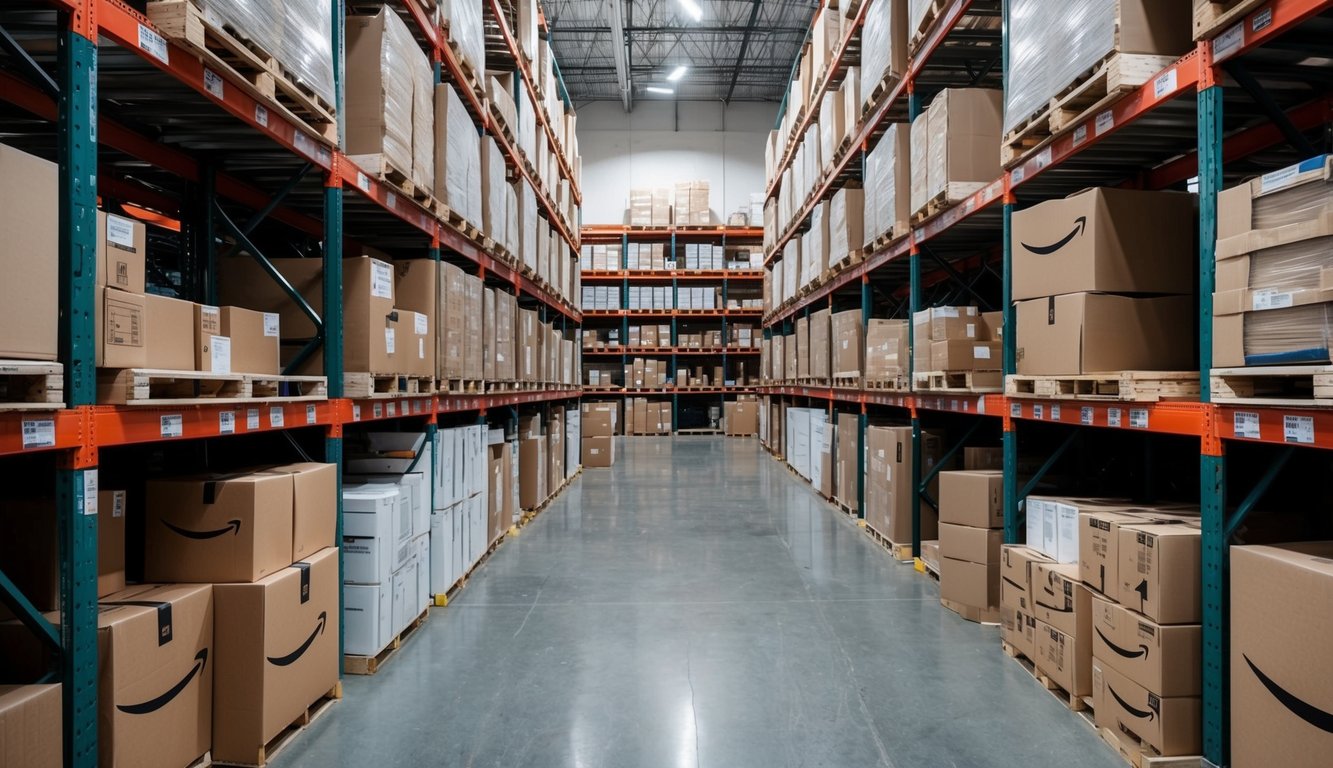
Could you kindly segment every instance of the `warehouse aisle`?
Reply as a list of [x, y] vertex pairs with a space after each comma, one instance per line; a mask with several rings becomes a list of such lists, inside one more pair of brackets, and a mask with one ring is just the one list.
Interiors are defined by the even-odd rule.
[[1001, 653], [997, 630], [967, 623], [939, 605], [936, 584], [900, 566], [750, 440], [705, 437], [624, 440], [613, 470], [588, 470], [514, 541], [506, 542], [451, 606], [434, 614], [424, 631], [374, 678], [348, 678], [345, 698], [273, 764], [280, 768], [346, 766], [658, 767], [895, 766], [902, 768], [953, 766], [1120, 768], [1122, 764], [1086, 726]]

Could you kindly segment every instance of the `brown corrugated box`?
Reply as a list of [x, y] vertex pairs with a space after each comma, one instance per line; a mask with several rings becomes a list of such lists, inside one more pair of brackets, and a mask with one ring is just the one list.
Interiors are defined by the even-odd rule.
[[[193, 345], [195, 370], [204, 372], [231, 373], [231, 340], [222, 334], [220, 310], [217, 306], [193, 304]], [[153, 328], [149, 327], [150, 357], [152, 356], [152, 340]]]
[[1035, 667], [1071, 696], [1084, 696], [1093, 692], [1091, 641], [1087, 634], [1077, 635], [1064, 632], [1038, 619], [1036, 623], [1034, 635]]
[[496, 330], [495, 326], [496, 310], [496, 289], [485, 287], [483, 294], [482, 324], [483, 332], [482, 348], [483, 366], [482, 378], [487, 381], [493, 381], [497, 379], [496, 368]]
[[[118, 368], [146, 368], [147, 348], [145, 296], [107, 288], [97, 288], [99, 310], [95, 314], [95, 329], [97, 336], [95, 363], [97, 367]], [[33, 359], [54, 359], [54, 352], [47, 356], [29, 342], [25, 344], [6, 343], [6, 347], [14, 349], [14, 354]], [[34, 328], [29, 318], [10, 326], [5, 330]], [[56, 303], [54, 295], [49, 297], [54, 307]]]
[[862, 355], [864, 348], [862, 341], [862, 319], [860, 310], [849, 310], [832, 315], [832, 333], [833, 339], [832, 362], [832, 375], [838, 377], [860, 377], [862, 369]]
[[1079, 292], [1186, 294], [1194, 292], [1195, 196], [1186, 193], [1094, 188], [1061, 199], [1051, 200], [1014, 213], [1011, 236], [1013, 288], [1011, 297], [1016, 301]]
[[930, 341], [930, 371], [976, 371], [997, 370], [1001, 368], [1002, 347], [1000, 342], [965, 340]]
[[337, 685], [339, 676], [339, 602], [340, 590], [338, 549], [329, 547], [254, 584], [218, 584], [214, 586], [216, 669], [214, 688], [212, 755], [215, 761], [250, 763], [263, 754], [264, 746], [305, 713], [306, 709]]
[[[199, 370], [196, 356], [197, 308], [192, 302], [146, 293], [143, 297], [144, 311], [143, 315], [145, 347], [142, 367], [167, 370], [191, 371]], [[220, 334], [220, 330], [215, 328], [215, 333]], [[229, 353], [226, 362], [230, 360]]]
[[[895, 543], [911, 542], [911, 489], [913, 473], [911, 427], [870, 426], [866, 433], [867, 460], [866, 465], [866, 522]], [[921, 447], [924, 474], [942, 454], [942, 436], [937, 432], [923, 429]], [[922, 505], [920, 513], [920, 535], [922, 540], [938, 538], [938, 517], [930, 505]], [[938, 477], [932, 484], [931, 493], [938, 497]]]
[[536, 508], [545, 498], [545, 473], [546, 465], [544, 436], [535, 438], [521, 438], [519, 442], [519, 503], [521, 508], [527, 510]]
[[889, 381], [905, 374], [908, 363], [908, 322], [903, 320], [871, 319], [867, 330], [866, 379], [870, 381]]
[[1066, 634], [1085, 640], [1089, 638], [1091, 622], [1090, 594], [1079, 578], [1078, 565], [1035, 560], [1030, 565], [1030, 589], [1033, 613], [1038, 620], [1057, 629]]
[[285, 474], [246, 473], [229, 475], [194, 475], [151, 480], [147, 483], [144, 576], [150, 581], [213, 582], [252, 582], [290, 565], [293, 548], [293, 480]]
[[1000, 550], [1003, 537], [1003, 529], [981, 528], [940, 522], [939, 527], [939, 547], [941, 556], [981, 564], [994, 564], [1000, 562]]
[[1232, 765], [1236, 768], [1264, 768], [1281, 765], [1285, 768], [1313, 768], [1324, 765], [1333, 746], [1333, 733], [1326, 726], [1327, 712], [1333, 712], [1333, 668], [1328, 651], [1328, 639], [1333, 632], [1333, 616], [1326, 608], [1333, 603], [1333, 542], [1324, 541], [1274, 546], [1231, 546], [1230, 660]]
[[292, 509], [293, 525], [291, 562], [295, 562], [337, 543], [335, 534], [338, 503], [337, 465], [311, 462], [281, 465], [262, 470], [268, 473], [276, 473], [290, 475], [292, 483]]
[[1003, 476], [1000, 470], [965, 470], [961, 471], [946, 471], [939, 473], [939, 516], [940, 522], [984, 528], [998, 528], [1003, 526]]
[[[145, 286], [146, 227], [141, 222], [99, 210], [97, 214], [98, 222], [96, 285], [114, 288], [132, 293], [144, 293]], [[5, 230], [8, 237], [13, 230]]]
[[1000, 559], [1000, 578], [1003, 583], [1023, 592], [1024, 599], [1023, 608], [1028, 614], [1032, 614], [1033, 596], [1031, 586], [1031, 570], [1034, 563], [1048, 563], [1053, 562], [1050, 558], [1036, 549], [1025, 545], [1006, 545], [1001, 546]]
[[230, 339], [231, 372], [257, 374], [280, 374], [280, 321], [277, 313], [265, 313], [224, 305], [220, 308], [221, 324], [221, 335]]
[[[0, 250], [0, 266], [6, 278], [0, 282], [0, 357], [34, 360], [56, 360], [58, 352], [59, 184], [57, 165], [0, 143], [0, 177], [6, 181], [0, 194], [0, 231], [5, 232], [5, 247]], [[97, 325], [99, 339], [105, 324], [98, 314]], [[99, 340], [97, 364], [102, 366], [102, 344]], [[103, 301], [100, 290], [96, 301]]]
[[98, 614], [99, 687], [98, 694], [98, 732], [99, 764], [105, 768], [188, 766], [211, 748], [214, 671], [218, 657], [214, 641], [213, 586], [203, 585], [140, 585], [115, 593], [101, 601]]
[[[1098, 659], [1092, 664], [1092, 693], [1096, 724], [1115, 733], [1128, 732], [1155, 749], [1158, 754], [1167, 756], [1200, 754], [1201, 746], [1201, 699], [1197, 697], [1183, 697], [1163, 698], [1139, 685]], [[1138, 746], [1121, 739], [1121, 749], [1137, 753]], [[1297, 764], [1274, 762], [1266, 758], [1260, 765], [1269, 766]], [[1127, 759], [1136, 760], [1138, 754], [1126, 754]], [[1238, 768], [1242, 763], [1232, 763]]]
[[1117, 601], [1163, 624], [1199, 623], [1201, 619], [1200, 553], [1201, 529], [1189, 525], [1149, 523], [1119, 527], [1120, 562], [1119, 567]]
[[412, 259], [394, 262], [395, 278], [395, 306], [400, 312], [400, 327], [404, 338], [399, 340], [405, 359], [405, 373], [423, 376], [436, 376], [437, 367], [440, 303], [439, 263], [429, 259]]
[[1196, 624], [1180, 625], [1160, 625], [1101, 596], [1093, 596], [1091, 603], [1093, 655], [1104, 667], [1109, 666], [1151, 692], [1161, 697], [1198, 696], [1201, 692], [1202, 663], [1201, 656], [1201, 626]]
[[810, 352], [809, 369], [809, 375], [814, 378], [824, 380], [828, 379], [830, 375], [831, 310], [827, 308], [810, 314], [809, 345]]
[[583, 436], [581, 440], [581, 454], [582, 462], [585, 467], [598, 468], [603, 468], [612, 466], [614, 462], [614, 437], [591, 437]]
[[60, 684], [18, 686], [0, 684], [0, 765], [28, 768], [63, 768], [62, 709], [62, 688]]
[[1017, 372], [1026, 375], [1061, 375], [1126, 370], [1187, 370], [1194, 366], [1193, 333], [1193, 301], [1191, 297], [1133, 298], [1103, 294], [1076, 293], [1016, 303]]
[[940, 563], [940, 599], [952, 610], [952, 604], [977, 609], [977, 612], [958, 612], [965, 618], [975, 621], [999, 621], [999, 563], [985, 564], [953, 559], [942, 552]]
[[1027, 592], [1002, 579], [1001, 584], [1000, 619], [1002, 639], [1008, 643], [1029, 659], [1035, 659], [1035, 633], [1036, 623], [1030, 612]]

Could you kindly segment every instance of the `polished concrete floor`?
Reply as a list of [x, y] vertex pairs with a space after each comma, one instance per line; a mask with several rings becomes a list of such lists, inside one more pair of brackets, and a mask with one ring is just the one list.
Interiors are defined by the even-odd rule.
[[517, 538], [503, 545], [448, 608], [433, 612], [427, 626], [375, 677], [346, 679], [345, 697], [275, 761], [277, 768], [359, 766], [776, 768], [780, 766], [1119, 768], [1123, 765], [1079, 717], [1069, 712], [1000, 650], [997, 628], [967, 623], [939, 605], [937, 584], [897, 563], [763, 451], [754, 440], [694, 437], [622, 440], [614, 469], [588, 470]]

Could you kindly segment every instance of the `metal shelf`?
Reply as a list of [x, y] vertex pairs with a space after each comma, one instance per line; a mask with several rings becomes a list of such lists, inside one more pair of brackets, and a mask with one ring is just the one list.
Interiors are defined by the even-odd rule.
[[674, 387], [658, 388], [597, 388], [585, 387], [582, 391], [582, 396], [659, 395], [714, 395], [737, 394], [752, 394], [758, 391], [756, 387], [747, 387], [736, 386], [732, 387], [720, 387], [678, 388]]
[[581, 274], [583, 282], [616, 282], [624, 280], [651, 281], [671, 281], [675, 280], [696, 281], [763, 281], [764, 274], [762, 270], [583, 270]]
[[582, 349], [583, 356], [611, 356], [615, 357], [645, 355], [670, 356], [739, 356], [756, 355], [760, 354], [760, 350], [752, 347], [723, 347], [701, 348], [673, 347], [617, 347], [615, 348]]
[[650, 317], [693, 318], [728, 317], [742, 317], [758, 319], [762, 316], [762, 309], [725, 309], [703, 310], [672, 310], [623, 309], [619, 310], [584, 310], [583, 318]]
[[762, 240], [764, 232], [762, 227], [734, 227], [723, 225], [695, 225], [658, 227], [619, 225], [584, 225], [581, 230], [582, 238], [591, 243], [606, 243], [628, 238], [639, 240], [652, 240], [677, 238], [702, 239], [710, 239], [723, 238], [729, 240]]

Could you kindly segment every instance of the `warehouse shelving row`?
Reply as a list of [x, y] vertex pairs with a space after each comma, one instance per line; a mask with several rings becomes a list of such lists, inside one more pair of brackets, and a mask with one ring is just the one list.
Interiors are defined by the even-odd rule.
[[[593, 364], [617, 358], [623, 370], [633, 357], [664, 358], [673, 377], [681, 360], [713, 359], [721, 362], [724, 372], [730, 359], [754, 359], [761, 351], [756, 347], [723, 346], [700, 348], [679, 345], [680, 323], [690, 321], [719, 322], [723, 339], [727, 339], [730, 319], [744, 319], [755, 323], [756, 339], [762, 308], [725, 308], [731, 287], [741, 286], [758, 298], [764, 275], [763, 269], [629, 269], [628, 252], [629, 243], [661, 243], [675, 260], [678, 247], [690, 244], [758, 249], [763, 237], [762, 228], [722, 226], [676, 226], [654, 227], [619, 225], [592, 225], [583, 227], [581, 235], [585, 248], [597, 245], [619, 245], [621, 256], [619, 269], [583, 270], [580, 275], [584, 285], [618, 285], [622, 298], [628, 297], [630, 285], [670, 285], [673, 305], [677, 300], [680, 284], [704, 284], [720, 286], [722, 307], [714, 309], [649, 309], [583, 310], [584, 317], [590, 321], [617, 319], [622, 345], [583, 349], [584, 360]], [[687, 398], [687, 406], [700, 396], [715, 397], [720, 407], [730, 396], [755, 394], [755, 388], [741, 385], [721, 385], [714, 381], [711, 386], [694, 387], [677, 385], [659, 388], [585, 386], [584, 396], [610, 397], [659, 395], [672, 397], [672, 432], [682, 427], [681, 397]], [[629, 339], [629, 326], [634, 319], [670, 321], [670, 341], [659, 346], [633, 347], [623, 343]]]
[[[1230, 762], [1230, 714], [1228, 585], [1230, 537], [1298, 448], [1333, 449], [1333, 410], [1295, 403], [1252, 404], [1214, 403], [1210, 389], [1213, 270], [1218, 192], [1227, 184], [1313, 156], [1326, 138], [1316, 133], [1333, 123], [1326, 67], [1311, 55], [1325, 49], [1333, 27], [1333, 3], [1317, 0], [1270, 0], [1251, 4], [1243, 15], [1134, 89], [1050, 139], [959, 204], [918, 222], [903, 236], [866, 255], [862, 262], [765, 314], [765, 337], [790, 332], [793, 319], [825, 307], [861, 308], [867, 320], [875, 307], [903, 318], [931, 305], [978, 303], [977, 280], [998, 288], [999, 300], [981, 290], [983, 309], [1003, 309], [1005, 329], [1015, 327], [1010, 287], [1009, 221], [1017, 206], [1055, 198], [1095, 185], [1156, 189], [1189, 186], [1199, 192], [1198, 341], [1200, 398], [1194, 402], [1166, 401], [1151, 403], [919, 392], [772, 383], [759, 387], [763, 395], [861, 414], [859, 445], [863, 457], [868, 412], [910, 420], [919, 457], [922, 425], [946, 414], [1000, 424], [1004, 454], [1005, 542], [1021, 541], [1023, 501], [1033, 482], [1020, 486], [1018, 432], [1062, 435], [1034, 479], [1040, 479], [1073, 442], [1086, 435], [1138, 432], [1168, 440], [1197, 440], [1202, 527], [1203, 653], [1203, 754], [1209, 765], [1222, 766]], [[955, 41], [955, 23], [979, 3], [957, 0], [944, 4], [902, 81], [853, 131], [853, 150], [839, 156], [768, 253], [766, 263], [774, 261], [820, 200], [828, 198], [854, 170], [887, 120], [913, 119], [944, 77], [923, 86], [921, 78], [957, 63], [931, 61], [941, 44], [967, 46], [966, 37]], [[1015, 334], [1004, 333], [1003, 374], [1016, 372]], [[919, 468], [913, 492], [913, 530], [918, 532], [924, 489]], [[775, 197], [795, 144], [783, 153], [768, 196]], [[1227, 468], [1227, 453], [1241, 452], [1260, 467], [1244, 466]], [[857, 34], [861, 13], [845, 36]], [[1007, 26], [1003, 45], [1007, 71]], [[835, 59], [831, 72], [846, 66]], [[919, 534], [912, 549], [919, 556]]]
[[[547, 384], [488, 394], [425, 393], [350, 399], [343, 389], [342, 257], [345, 243], [457, 262], [569, 330], [582, 320], [578, 308], [535, 275], [506, 261], [481, 235], [451, 223], [352, 161], [325, 134], [253, 93], [244, 79], [169, 40], [138, 9], [117, 0], [37, 0], [0, 10], [0, 24], [22, 47], [8, 51], [10, 68], [0, 74], [0, 120], [19, 129], [6, 131], [6, 142], [58, 160], [60, 185], [59, 332], [65, 402], [51, 408], [0, 412], [0, 455], [6, 462], [27, 454], [51, 454], [60, 543], [60, 626], [54, 628], [1, 573], [0, 598], [60, 658], [53, 679], [63, 683], [65, 764], [90, 767], [98, 763], [97, 517], [88, 513], [98, 482], [99, 450], [250, 434], [318, 430], [324, 461], [342, 466], [344, 429], [357, 424], [407, 418], [430, 434], [441, 417], [485, 419], [488, 411], [514, 419], [517, 407], [578, 399], [577, 386]], [[144, 220], [172, 223], [182, 245], [182, 291], [216, 304], [219, 240], [231, 240], [265, 263], [259, 243], [273, 227], [287, 233], [293, 253], [323, 260], [323, 312], [318, 326], [328, 398], [301, 402], [253, 401], [133, 406], [97, 405], [93, 321], [96, 212], [100, 202], [130, 203]], [[447, 40], [414, 0], [402, 3], [425, 33], [438, 76], [454, 77], [465, 100], [478, 103]], [[576, 255], [578, 248], [577, 222], [562, 222], [558, 207], [515, 147], [495, 131], [511, 170], [536, 189], [544, 214]], [[334, 77], [341, 103], [343, 0], [332, 0]], [[573, 171], [540, 108], [537, 118], [577, 201], [579, 194]], [[479, 134], [493, 128], [484, 108], [473, 111]]]

